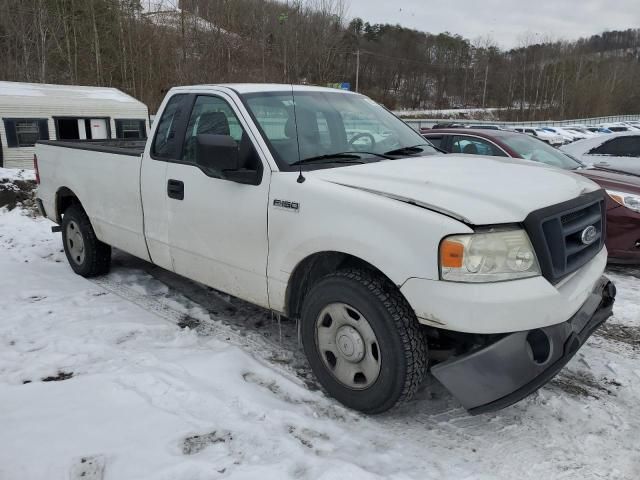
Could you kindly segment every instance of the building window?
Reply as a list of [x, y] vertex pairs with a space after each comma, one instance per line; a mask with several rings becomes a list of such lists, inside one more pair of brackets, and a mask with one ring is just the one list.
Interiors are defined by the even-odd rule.
[[56, 129], [56, 135], [58, 140], [99, 140], [111, 138], [110, 117], [100, 117], [96, 118], [84, 117], [54, 117]]
[[49, 140], [49, 135], [47, 121], [46, 119], [17, 119], [3, 119], [7, 141], [7, 147], [19, 148], [20, 147], [33, 147], [38, 140]]
[[39, 138], [39, 127], [37, 121], [28, 120], [16, 121], [16, 135], [19, 147], [23, 147], [34, 146], [36, 142]]
[[147, 139], [146, 128], [146, 121], [138, 119], [115, 119], [116, 133], [116, 137], [122, 139]]

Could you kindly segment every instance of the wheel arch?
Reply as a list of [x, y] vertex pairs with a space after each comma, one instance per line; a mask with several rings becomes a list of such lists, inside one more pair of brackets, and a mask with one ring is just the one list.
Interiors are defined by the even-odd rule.
[[291, 318], [299, 318], [304, 298], [318, 280], [329, 273], [348, 268], [357, 268], [375, 273], [384, 278], [386, 284], [392, 285], [400, 291], [397, 285], [384, 272], [374, 265], [354, 255], [338, 251], [321, 251], [307, 256], [296, 265], [288, 281], [285, 294], [285, 314]]
[[74, 204], [78, 204], [82, 207], [82, 203], [77, 195], [69, 188], [65, 186], [61, 186], [56, 192], [55, 197], [55, 218], [57, 223], [61, 224], [62, 219], [62, 215], [67, 208]]

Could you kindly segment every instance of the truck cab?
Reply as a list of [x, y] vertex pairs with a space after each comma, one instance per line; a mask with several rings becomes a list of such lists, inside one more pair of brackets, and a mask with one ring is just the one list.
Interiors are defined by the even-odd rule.
[[67, 258], [76, 273], [90, 277], [108, 272], [111, 245], [176, 273], [299, 321], [301, 341], [310, 364], [323, 387], [345, 405], [369, 413], [379, 413], [413, 397], [429, 370], [473, 413], [499, 409], [523, 398], [553, 377], [611, 312], [616, 288], [602, 275], [608, 255], [604, 246], [604, 194], [595, 183], [576, 175], [508, 158], [439, 155], [419, 134], [371, 99], [359, 94], [312, 86], [235, 84], [176, 87], [168, 93], [156, 117], [149, 139], [145, 145], [108, 142], [40, 142], [36, 148], [40, 181], [38, 200], [45, 215], [60, 225]]

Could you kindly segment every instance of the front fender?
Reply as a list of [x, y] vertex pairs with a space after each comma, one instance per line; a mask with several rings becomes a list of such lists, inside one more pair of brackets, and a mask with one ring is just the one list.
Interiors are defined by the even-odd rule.
[[[438, 246], [443, 237], [451, 234], [472, 232], [471, 228], [457, 220], [433, 211], [395, 199], [311, 178], [300, 184], [295, 181], [297, 175], [288, 171], [273, 175], [269, 203], [269, 256], [268, 269], [270, 300], [273, 310], [282, 311], [288, 281], [296, 266], [306, 258], [317, 253], [331, 251], [346, 253], [365, 261], [378, 269], [398, 286], [411, 277], [438, 279]], [[297, 210], [275, 207], [274, 200], [295, 202], [300, 206]]]

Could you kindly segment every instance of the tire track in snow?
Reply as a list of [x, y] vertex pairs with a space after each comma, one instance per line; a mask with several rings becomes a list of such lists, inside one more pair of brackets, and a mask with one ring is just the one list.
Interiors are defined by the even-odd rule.
[[[246, 350], [264, 362], [277, 369], [289, 379], [298, 383], [303, 382], [308, 389], [319, 390], [307, 364], [301, 365], [300, 358], [301, 353], [294, 351], [279, 343], [249, 329], [237, 331], [235, 322], [230, 322], [230, 317], [217, 314], [225, 300], [213, 292], [208, 294], [212, 300], [209, 305], [205, 305], [190, 298], [162, 280], [156, 280], [169, 287], [169, 297], [150, 295], [116, 279], [111, 275], [88, 279], [93, 283], [106, 290], [175, 325], [191, 327], [198, 335], [210, 337]], [[192, 315], [169, 304], [174, 302], [189, 311], [195, 308], [201, 311]], [[145, 272], [140, 274], [156, 278]], [[192, 307], [184, 304], [195, 303]], [[173, 276], [169, 271], [165, 274]]]
[[[219, 340], [242, 348], [288, 377], [303, 383], [308, 390], [321, 390], [298, 343], [296, 324], [290, 321], [274, 322], [269, 311], [216, 291], [203, 285], [118, 251], [114, 258], [114, 268], [111, 275], [89, 279], [104, 289], [153, 313], [173, 324], [180, 325], [190, 315], [185, 312], [197, 309], [201, 312], [196, 316], [193, 328], [197, 334]], [[418, 423], [428, 428], [442, 429], [446, 425], [457, 430], [463, 428], [471, 437], [479, 434], [487, 425], [478, 417], [471, 417], [439, 383], [429, 375], [421, 389], [412, 401], [376, 418], [386, 428], [403, 428], [405, 415], [415, 416], [419, 413]], [[139, 288], [141, 283], [158, 282], [169, 290], [159, 295]], [[256, 320], [265, 324], [257, 331], [252, 328]], [[262, 386], [273, 389], [269, 381]], [[338, 405], [335, 400], [327, 398], [331, 403]], [[173, 308], [172, 303], [178, 304], [180, 308]], [[256, 383], [262, 384], [259, 379], [252, 379]], [[257, 333], [261, 330], [267, 335]], [[234, 309], [230, 314], [228, 308]]]

